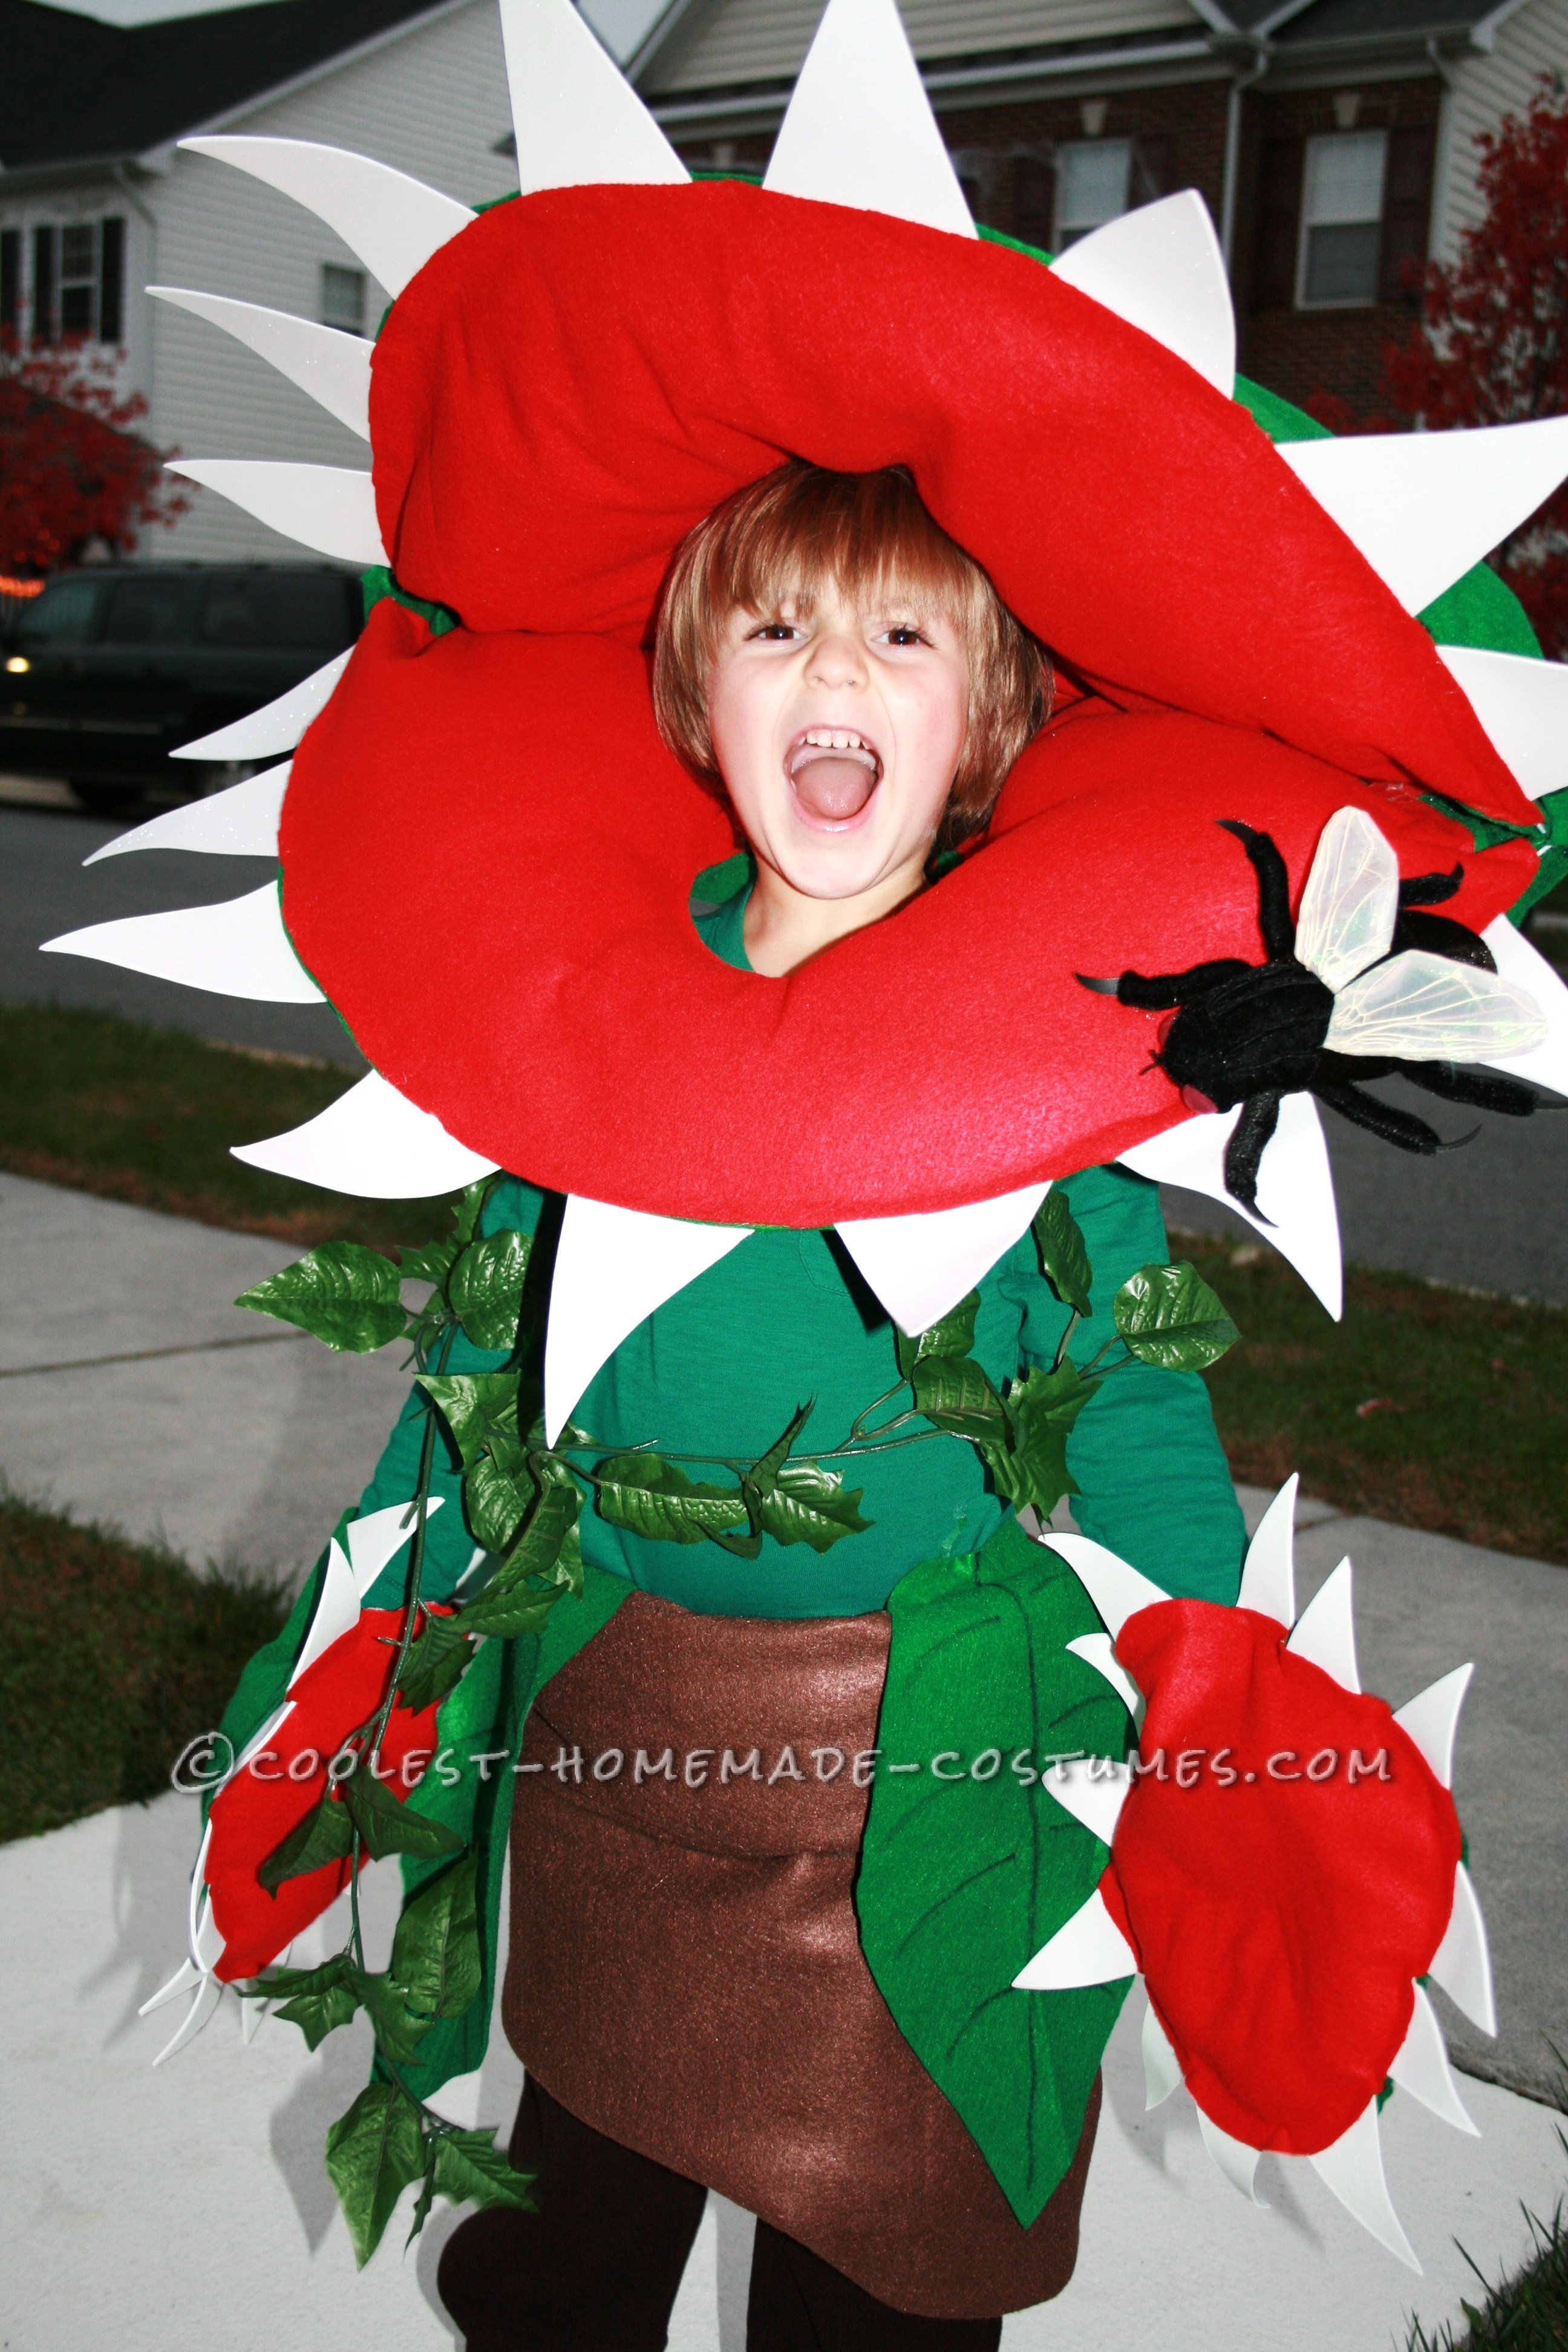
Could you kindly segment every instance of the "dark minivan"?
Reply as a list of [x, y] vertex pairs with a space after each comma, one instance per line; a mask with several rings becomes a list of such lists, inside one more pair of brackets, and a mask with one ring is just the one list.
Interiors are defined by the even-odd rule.
[[0, 711], [0, 771], [67, 779], [82, 805], [102, 815], [126, 814], [151, 784], [197, 794], [243, 770], [168, 761], [169, 752], [274, 699], [352, 644], [363, 623], [358, 575], [326, 566], [148, 564], [97, 567], [57, 577], [20, 612], [5, 635]]

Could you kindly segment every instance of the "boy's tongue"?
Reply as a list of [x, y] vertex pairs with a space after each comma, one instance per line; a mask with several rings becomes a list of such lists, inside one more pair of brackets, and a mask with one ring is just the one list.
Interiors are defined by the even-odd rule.
[[874, 754], [863, 750], [821, 748], [808, 744], [800, 747], [790, 761], [791, 778], [796, 795], [808, 813], [826, 822], [844, 822], [858, 814], [869, 799], [879, 781], [879, 764]]

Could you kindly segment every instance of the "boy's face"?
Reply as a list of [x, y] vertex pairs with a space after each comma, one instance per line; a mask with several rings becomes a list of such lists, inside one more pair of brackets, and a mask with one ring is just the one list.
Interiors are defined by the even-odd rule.
[[710, 683], [709, 720], [715, 757], [741, 824], [759, 858], [803, 897], [834, 900], [855, 898], [911, 869], [914, 887], [946, 806], [967, 731], [968, 662], [955, 625], [887, 591], [874, 609], [854, 610], [833, 582], [824, 582], [808, 618], [788, 599], [775, 618], [734, 613], [719, 648]]

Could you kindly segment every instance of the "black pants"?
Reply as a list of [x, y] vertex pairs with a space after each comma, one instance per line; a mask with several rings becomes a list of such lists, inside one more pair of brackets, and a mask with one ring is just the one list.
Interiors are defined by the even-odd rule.
[[[705, 2188], [623, 2147], [578, 2120], [530, 2078], [510, 2147], [514, 2165], [539, 2174], [533, 2214], [493, 2208], [476, 2213], [451, 2236], [440, 2262], [437, 2285], [447, 2310], [465, 2335], [468, 2352], [664, 2352], [670, 2314], [707, 2198]], [[1001, 2319], [952, 2321], [910, 2316], [882, 2304], [801, 2245], [761, 2221], [757, 2224], [747, 2319], [747, 2352], [998, 2352]]]

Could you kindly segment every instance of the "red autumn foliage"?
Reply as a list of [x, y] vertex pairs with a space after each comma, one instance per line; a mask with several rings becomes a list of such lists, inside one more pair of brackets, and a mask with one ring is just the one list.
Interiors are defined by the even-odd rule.
[[120, 389], [112, 359], [71, 341], [45, 344], [8, 335], [0, 341], [0, 572], [26, 576], [47, 572], [69, 561], [90, 541], [102, 540], [118, 552], [129, 552], [144, 527], [172, 524], [189, 506], [188, 495], [163, 472], [163, 456], [132, 430], [147, 412], [145, 397]]

